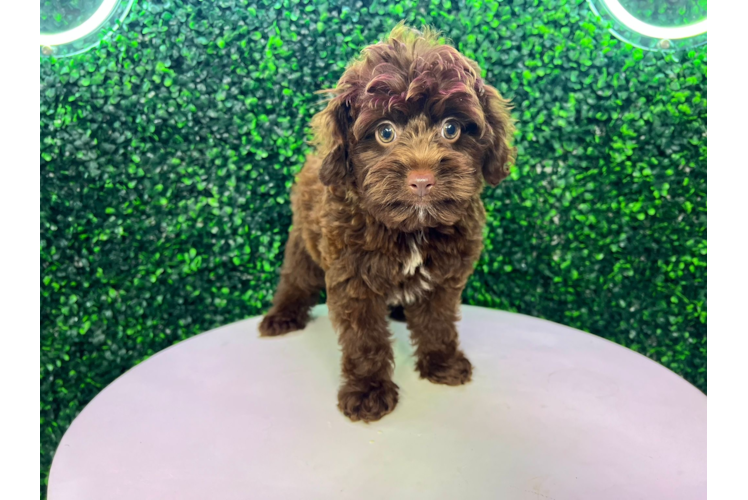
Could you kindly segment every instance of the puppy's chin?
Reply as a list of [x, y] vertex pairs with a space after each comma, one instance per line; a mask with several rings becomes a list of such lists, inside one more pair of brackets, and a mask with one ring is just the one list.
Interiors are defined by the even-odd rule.
[[368, 211], [372, 216], [388, 228], [405, 232], [414, 232], [423, 229], [444, 226], [451, 226], [463, 219], [466, 213], [466, 202], [459, 202], [451, 200], [433, 201], [403, 202], [393, 202], [386, 205], [369, 206]]

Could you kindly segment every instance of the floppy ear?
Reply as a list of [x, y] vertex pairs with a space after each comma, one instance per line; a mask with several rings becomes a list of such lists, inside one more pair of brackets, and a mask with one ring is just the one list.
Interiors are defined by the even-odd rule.
[[487, 183], [494, 187], [509, 175], [509, 169], [516, 157], [516, 149], [512, 145], [512, 140], [515, 128], [510, 113], [509, 101], [503, 99], [497, 90], [493, 87], [485, 85], [481, 101], [486, 121], [486, 126], [490, 129], [487, 133], [489, 140], [482, 168], [483, 176]]
[[349, 106], [340, 98], [331, 99], [326, 108], [317, 114], [312, 121], [312, 126], [318, 151], [323, 157], [319, 175], [321, 182], [327, 186], [343, 184], [349, 176], [348, 147], [348, 133], [350, 122]]

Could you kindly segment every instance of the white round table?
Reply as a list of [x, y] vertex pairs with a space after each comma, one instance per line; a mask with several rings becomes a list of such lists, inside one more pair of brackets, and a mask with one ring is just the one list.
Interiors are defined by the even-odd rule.
[[124, 374], [104, 390], [77, 417], [61, 441], [51, 468], [48, 500], [140, 500], [351, 499], [662, 500], [706, 499], [706, 395], [656, 362], [603, 339], [556, 323], [516, 314], [463, 305], [459, 328], [462, 346], [475, 367], [472, 383], [459, 387], [438, 386], [417, 378], [405, 324], [393, 323], [396, 383], [400, 386], [400, 403], [393, 413], [372, 424], [349, 422], [336, 408], [341, 353], [323, 305], [313, 311], [316, 317], [304, 331], [277, 338], [258, 338], [259, 316], [204, 333], [164, 350]]

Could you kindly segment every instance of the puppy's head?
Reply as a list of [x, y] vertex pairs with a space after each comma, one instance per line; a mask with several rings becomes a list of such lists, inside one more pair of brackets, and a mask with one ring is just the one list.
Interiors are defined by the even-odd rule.
[[420, 32], [398, 25], [384, 42], [367, 47], [359, 58], [349, 66], [333, 90], [326, 108], [314, 118], [312, 124], [316, 145], [323, 158], [320, 180], [327, 186], [343, 186], [356, 192], [363, 208], [388, 227], [409, 231], [440, 225], [452, 225], [461, 219], [471, 200], [480, 193], [484, 180], [494, 187], [507, 176], [515, 153], [510, 143], [514, 129], [508, 110], [508, 104], [493, 87], [484, 84], [477, 64], [463, 56], [455, 48], [440, 43], [436, 34], [428, 30]]

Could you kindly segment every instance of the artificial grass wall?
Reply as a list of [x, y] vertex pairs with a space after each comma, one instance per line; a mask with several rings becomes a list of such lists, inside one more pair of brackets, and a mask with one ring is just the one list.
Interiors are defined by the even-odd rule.
[[115, 38], [90, 52], [68, 59], [41, 61], [40, 118], [41, 232], [41, 448], [42, 482], [59, 439], [76, 414], [108, 383], [144, 358], [186, 337], [265, 311], [273, 292], [291, 217], [288, 189], [306, 154], [305, 127], [320, 104], [313, 91], [334, 85], [347, 61], [402, 19], [413, 25], [433, 24], [483, 68], [485, 78], [516, 104], [518, 164], [504, 184], [484, 192], [488, 218], [485, 252], [465, 292], [464, 302], [542, 317], [598, 334], [649, 356], [706, 390], [706, 47], [674, 57], [640, 51], [615, 40], [599, 25], [583, 0], [449, 1], [176, 0], [138, 3]]

